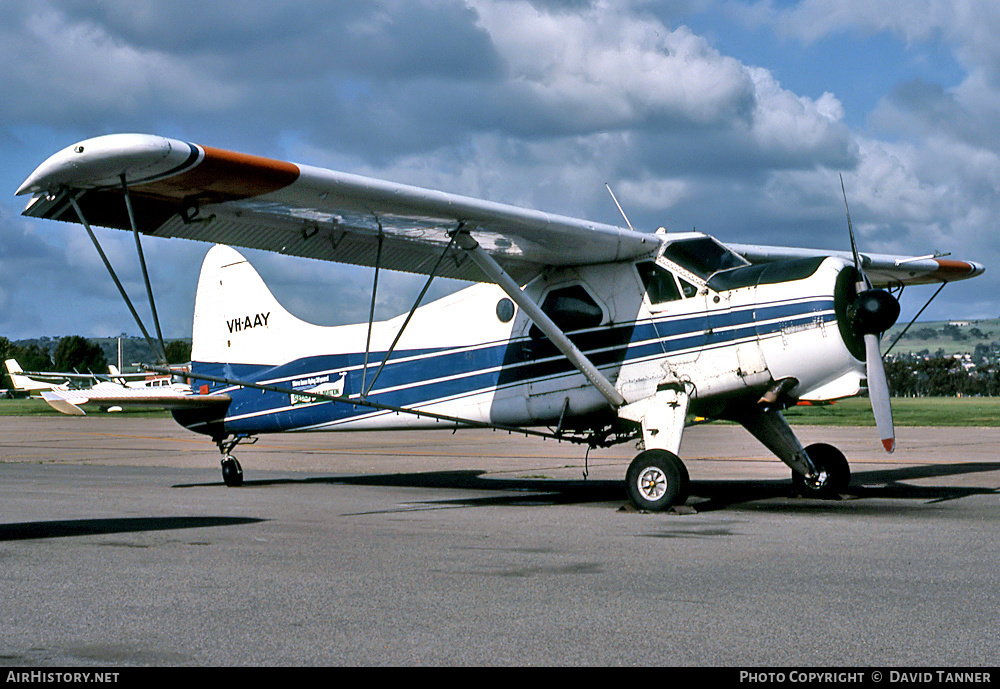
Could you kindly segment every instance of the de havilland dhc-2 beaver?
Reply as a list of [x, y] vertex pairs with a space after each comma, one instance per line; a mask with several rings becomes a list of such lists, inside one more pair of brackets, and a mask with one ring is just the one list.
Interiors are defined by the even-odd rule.
[[[139, 236], [184, 238], [215, 243], [203, 262], [195, 303], [189, 379], [195, 392], [166, 403], [180, 425], [211, 437], [220, 449], [225, 484], [240, 485], [244, 474], [232, 451], [241, 440], [278, 432], [494, 428], [599, 447], [635, 440], [643, 448], [626, 470], [626, 495], [641, 510], [663, 510], [687, 500], [689, 475], [678, 455], [686, 422], [692, 415], [738, 422], [792, 469], [793, 482], [805, 495], [832, 496], [846, 488], [851, 472], [843, 453], [825, 443], [803, 447], [781, 413], [790, 404], [849, 398], [867, 387], [882, 445], [891, 453], [896, 443], [879, 339], [900, 315], [894, 291], [906, 285], [952, 282], [984, 273], [982, 264], [931, 256], [889, 256], [858, 251], [847, 212], [851, 251], [840, 252], [724, 243], [700, 232], [641, 231], [588, 221], [149, 135], [117, 133], [75, 143], [41, 163], [16, 192], [32, 195], [24, 215], [79, 223], [87, 230], [144, 334], [151, 339], [91, 228], [97, 226], [133, 231], [158, 336], [159, 326]], [[294, 256], [374, 267], [368, 322], [341, 326], [317, 326], [298, 319], [281, 306], [249, 263], [233, 247], [255, 248]], [[409, 313], [381, 322], [373, 318], [381, 269], [424, 274], [428, 280]], [[434, 276], [479, 283], [425, 305], [420, 304]]]

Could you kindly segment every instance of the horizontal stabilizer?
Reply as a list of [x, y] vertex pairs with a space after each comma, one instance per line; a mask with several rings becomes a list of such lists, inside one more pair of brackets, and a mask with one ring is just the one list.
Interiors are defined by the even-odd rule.
[[102, 384], [90, 390], [54, 390], [42, 392], [42, 396], [48, 404], [61, 413], [80, 416], [85, 414], [82, 406], [96, 406], [103, 409], [115, 407], [124, 408], [167, 409], [195, 409], [227, 404], [231, 401], [229, 395], [198, 395], [176, 388], [149, 389], [145, 388], [128, 388], [111, 384]]

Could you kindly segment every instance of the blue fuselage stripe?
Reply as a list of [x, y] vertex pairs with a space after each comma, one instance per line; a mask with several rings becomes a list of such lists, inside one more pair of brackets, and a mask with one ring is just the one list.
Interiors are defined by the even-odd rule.
[[[368, 399], [393, 406], [409, 407], [572, 374], [576, 371], [548, 340], [523, 337], [468, 347], [397, 351], [386, 365]], [[598, 367], [606, 369], [686, 352], [727, 346], [776, 334], [788, 329], [835, 322], [834, 303], [830, 297], [761, 305], [690, 316], [660, 317], [568, 333], [570, 338]], [[335, 423], [370, 414], [371, 410], [340, 403], [291, 403], [289, 395], [213, 385], [209, 392], [226, 392], [233, 398], [225, 420], [228, 432], [264, 433]], [[344, 395], [359, 394], [364, 352], [305, 357], [276, 367], [193, 362], [193, 372], [305, 390], [321, 381], [336, 381], [346, 372]], [[368, 381], [381, 358], [383, 353], [373, 352], [369, 358]]]

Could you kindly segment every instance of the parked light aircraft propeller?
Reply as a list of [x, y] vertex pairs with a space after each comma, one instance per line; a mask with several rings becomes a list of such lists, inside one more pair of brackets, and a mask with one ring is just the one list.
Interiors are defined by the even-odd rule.
[[[121, 134], [85, 140], [51, 156], [22, 184], [17, 194], [33, 194], [24, 215], [81, 223], [94, 242], [144, 334], [148, 334], [90, 226], [132, 230], [142, 264], [140, 234], [216, 242], [205, 258], [197, 290], [193, 328], [191, 373], [198, 393], [175, 402], [173, 416], [185, 427], [212, 437], [223, 455], [223, 477], [228, 486], [242, 483], [242, 469], [231, 453], [237, 443], [260, 434], [287, 431], [368, 431], [405, 428], [498, 428], [597, 446], [638, 440], [644, 448], [626, 470], [626, 494], [641, 509], [660, 510], [685, 502], [689, 474], [677, 455], [688, 414], [738, 421], [792, 469], [794, 482], [807, 495], [824, 496], [841, 492], [850, 480], [850, 468], [842, 453], [823, 443], [803, 448], [780, 412], [787, 404], [855, 396], [866, 376], [883, 446], [891, 452], [895, 442], [878, 338], [898, 317], [898, 302], [885, 288], [968, 279], [985, 271], [976, 262], [860, 253], [853, 240], [851, 253], [721, 243], [702, 233], [643, 232], [147, 135]], [[368, 323], [328, 327], [306, 324], [283, 309], [234, 245], [375, 268]], [[375, 322], [374, 307], [381, 268], [425, 274], [429, 279], [408, 314]], [[434, 276], [457, 278], [480, 283], [427, 305], [420, 304]]]

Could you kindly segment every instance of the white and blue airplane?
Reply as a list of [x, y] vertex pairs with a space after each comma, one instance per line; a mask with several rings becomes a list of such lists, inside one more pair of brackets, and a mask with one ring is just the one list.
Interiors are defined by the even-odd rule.
[[[133, 231], [144, 274], [140, 235], [211, 241], [199, 280], [194, 315], [191, 372], [195, 393], [173, 403], [174, 418], [186, 428], [210, 436], [220, 449], [225, 483], [241, 485], [244, 472], [231, 453], [238, 442], [264, 433], [489, 427], [598, 446], [638, 440], [644, 448], [626, 469], [626, 495], [641, 510], [663, 510], [686, 501], [689, 476], [677, 453], [690, 415], [737, 421], [791, 468], [794, 484], [806, 495], [827, 496], [842, 492], [851, 478], [845, 455], [827, 444], [802, 446], [780, 411], [792, 403], [843, 398], [858, 394], [866, 380], [882, 444], [891, 453], [896, 443], [879, 339], [898, 317], [899, 303], [890, 291], [911, 284], [943, 283], [975, 277], [985, 270], [979, 263], [928, 256], [873, 255], [857, 251], [835, 252], [722, 243], [702, 233], [643, 232], [312, 167], [262, 158], [151, 135], [121, 134], [81, 141], [51, 156], [16, 191], [32, 195], [24, 215], [81, 223], [104, 258], [92, 225]], [[249, 263], [232, 246], [374, 267], [369, 322], [328, 328], [303, 322], [282, 308]], [[428, 275], [427, 284], [409, 313], [382, 322], [373, 320], [379, 273], [383, 268]], [[433, 277], [459, 278], [479, 283], [427, 305], [420, 304]], [[105, 262], [144, 333], [148, 334], [106, 257]]]

